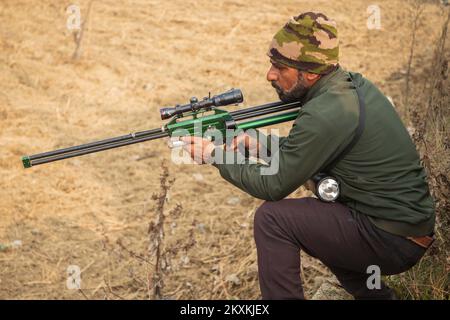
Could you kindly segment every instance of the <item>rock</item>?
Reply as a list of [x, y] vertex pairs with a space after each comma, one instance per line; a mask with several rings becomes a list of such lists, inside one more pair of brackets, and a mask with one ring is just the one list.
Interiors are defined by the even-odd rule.
[[239, 197], [230, 197], [229, 199], [228, 197], [227, 204], [232, 205], [236, 205], [240, 203], [240, 201]]
[[203, 175], [199, 173], [196, 173], [192, 175], [194, 179], [194, 180], [199, 181], [204, 181], [204, 177]]
[[206, 227], [204, 223], [198, 223], [196, 227], [199, 232], [204, 233], [206, 232]]
[[182, 258], [181, 256], [181, 261], [183, 265], [185, 265], [189, 264], [190, 260], [188, 256], [183, 256]]
[[407, 129], [408, 132], [411, 137], [413, 136], [415, 132], [415, 128], [411, 126], [408, 126]]
[[353, 300], [353, 297], [344, 290], [340, 285], [336, 278], [328, 278], [321, 284], [319, 288], [310, 300]]
[[392, 97], [390, 96], [386, 96], [387, 98], [394, 107], [395, 109], [396, 107], [396, 106]]
[[154, 89], [154, 85], [151, 83], [147, 83], [143, 85], [142, 88], [147, 91], [152, 91]]
[[234, 285], [240, 285], [241, 283], [240, 279], [238, 278], [236, 274], [230, 274], [232, 275], [228, 275], [225, 280], [228, 282], [232, 283]]
[[220, 269], [219, 265], [216, 264], [212, 266], [210, 270], [211, 270], [211, 272], [215, 273], [219, 273]]
[[22, 241], [20, 240], [15, 240], [11, 243], [11, 247], [14, 248], [18, 248], [22, 246]]
[[176, 227], [177, 229], [177, 224], [176, 222], [172, 222], [170, 225], [170, 231], [171, 235], [173, 235], [177, 232]]
[[14, 240], [13, 242], [6, 244], [4, 244], [0, 243], [0, 252], [9, 250], [10, 249], [16, 249], [21, 247], [22, 245], [22, 241], [20, 240]]

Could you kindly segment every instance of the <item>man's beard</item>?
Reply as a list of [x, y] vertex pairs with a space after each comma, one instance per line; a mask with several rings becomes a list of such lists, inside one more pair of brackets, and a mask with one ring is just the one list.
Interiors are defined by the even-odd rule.
[[297, 80], [297, 82], [294, 87], [289, 90], [290, 91], [285, 91], [281, 88], [273, 81], [271, 83], [272, 87], [274, 87], [281, 101], [286, 102], [286, 103], [299, 101], [302, 100], [308, 91], [310, 89], [301, 84], [299, 80]]

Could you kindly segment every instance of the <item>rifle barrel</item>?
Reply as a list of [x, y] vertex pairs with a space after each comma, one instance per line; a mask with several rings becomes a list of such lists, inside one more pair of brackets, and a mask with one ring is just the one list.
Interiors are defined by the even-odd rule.
[[[301, 103], [297, 102], [293, 102], [295, 103], [288, 103], [274, 104], [274, 106], [272, 106], [264, 108], [252, 108], [250, 109], [254, 109], [244, 113], [240, 113], [237, 115], [235, 115], [231, 113], [232, 116], [234, 121], [238, 121], [260, 116], [274, 113], [293, 109], [298, 109], [301, 105]], [[245, 109], [243, 110], [247, 110], [249, 109]]]
[[280, 113], [266, 117], [259, 118], [255, 119], [252, 119], [248, 121], [240, 122], [236, 123], [236, 127], [243, 130], [254, 129], [281, 123], [294, 120], [297, 118], [300, 108], [298, 109]]
[[31, 156], [25, 156], [21, 159], [25, 168], [51, 162], [88, 154], [124, 146], [142, 142], [161, 138], [169, 136], [169, 132], [164, 132], [160, 129], [153, 129], [155, 130], [150, 130], [113, 138], [98, 141], [81, 145], [33, 155]]
[[272, 108], [284, 106], [286, 107], [291, 106], [295, 107], [293, 106], [299, 107], [301, 104], [298, 102], [292, 102], [288, 103], [281, 101], [276, 101], [278, 102], [274, 102], [261, 105], [238, 110], [230, 112], [230, 114], [234, 119], [236, 115], [237, 116], [241, 116], [242, 115], [251, 113], [264, 110], [271, 110]]

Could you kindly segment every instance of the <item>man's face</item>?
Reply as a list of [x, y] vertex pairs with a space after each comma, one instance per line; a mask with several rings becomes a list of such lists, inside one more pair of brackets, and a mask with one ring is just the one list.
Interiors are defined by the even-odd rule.
[[299, 70], [286, 66], [275, 61], [271, 60], [271, 66], [267, 74], [267, 79], [272, 85], [275, 89], [280, 99], [285, 102], [292, 102], [301, 100], [306, 94], [310, 86], [308, 84]]

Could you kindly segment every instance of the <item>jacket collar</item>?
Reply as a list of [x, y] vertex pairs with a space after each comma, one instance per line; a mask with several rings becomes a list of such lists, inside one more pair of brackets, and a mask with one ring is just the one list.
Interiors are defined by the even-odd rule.
[[306, 103], [326, 91], [335, 81], [339, 79], [344, 78], [347, 73], [341, 66], [338, 66], [334, 71], [326, 75], [321, 77], [309, 90], [305, 96], [302, 100], [303, 103]]

